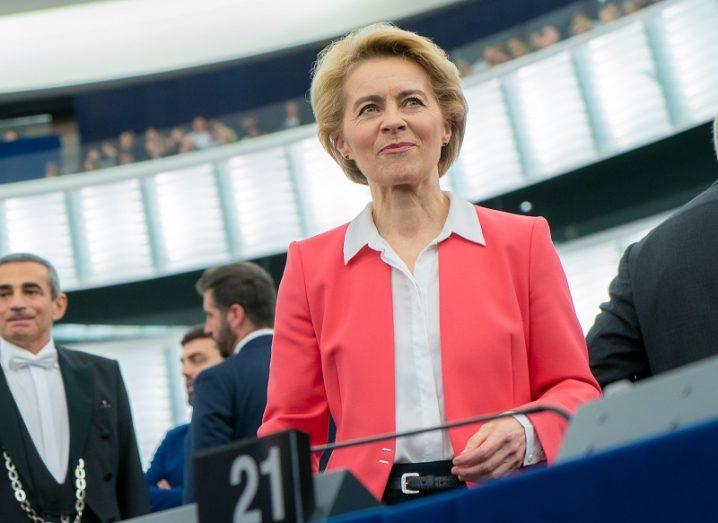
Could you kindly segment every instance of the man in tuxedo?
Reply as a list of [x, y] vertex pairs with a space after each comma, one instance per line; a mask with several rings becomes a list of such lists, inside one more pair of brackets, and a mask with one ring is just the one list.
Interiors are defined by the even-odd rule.
[[[618, 274], [609, 287], [610, 301], [601, 305], [601, 311], [587, 336], [591, 368], [602, 387], [623, 379], [634, 381], [681, 366], [718, 353], [718, 322], [715, 315], [718, 310], [718, 181], [638, 241], [627, 248], [619, 264]], [[718, 154], [718, 116], [714, 123], [714, 145]]]
[[[184, 467], [186, 440], [189, 424], [184, 423], [168, 431], [158, 448], [145, 475], [145, 481], [149, 489], [151, 510], [155, 512], [182, 505], [184, 486]], [[223, 361], [225, 354], [221, 353], [217, 344], [211, 336], [204, 332], [204, 325], [199, 325], [186, 332], [181, 341], [182, 350], [181, 363], [187, 391], [188, 403], [193, 404], [194, 380], [199, 373]]]
[[68, 298], [61, 292], [57, 273], [48, 261], [31, 254], [14, 254], [0, 258], [0, 414], [0, 446], [2, 450], [0, 469], [0, 520], [4, 523], [23, 523], [30, 521], [112, 522], [145, 514], [149, 509], [127, 394], [118, 365], [115, 361], [56, 346], [52, 337], [52, 324], [64, 316]]
[[187, 460], [185, 464], [185, 502], [194, 502], [196, 494], [191, 458], [199, 451], [249, 437], [255, 437], [262, 420], [265, 407], [276, 298], [276, 289], [271, 276], [255, 263], [241, 262], [206, 270], [196, 284], [197, 291], [203, 298], [203, 307], [206, 318], [204, 329], [218, 344], [222, 352], [230, 355], [224, 362], [200, 373], [194, 381], [193, 412], [188, 441]]

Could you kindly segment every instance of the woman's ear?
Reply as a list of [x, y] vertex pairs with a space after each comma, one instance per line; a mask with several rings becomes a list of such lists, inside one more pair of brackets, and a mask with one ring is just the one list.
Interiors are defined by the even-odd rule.
[[442, 142], [445, 146], [446, 145], [448, 144], [452, 136], [452, 131], [451, 122], [448, 120], [444, 120], [444, 131], [442, 137]]
[[351, 160], [350, 150], [342, 134], [343, 133], [338, 133], [333, 140], [334, 145], [338, 152], [347, 160]]

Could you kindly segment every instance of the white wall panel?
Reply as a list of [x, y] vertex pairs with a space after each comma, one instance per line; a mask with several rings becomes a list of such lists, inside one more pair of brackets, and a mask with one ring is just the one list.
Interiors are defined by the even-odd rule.
[[124, 281], [129, 278], [145, 275], [153, 271], [153, 263], [139, 180], [134, 179], [117, 183], [86, 187], [78, 191], [79, 207], [78, 234], [84, 237], [87, 261], [88, 278], [100, 282]]
[[4, 203], [5, 215], [4, 219], [6, 248], [8, 252], [27, 252], [39, 255], [51, 261], [56, 268], [64, 288], [71, 288], [77, 284], [76, 262], [72, 240], [65, 192], [54, 192], [40, 195], [9, 198]]

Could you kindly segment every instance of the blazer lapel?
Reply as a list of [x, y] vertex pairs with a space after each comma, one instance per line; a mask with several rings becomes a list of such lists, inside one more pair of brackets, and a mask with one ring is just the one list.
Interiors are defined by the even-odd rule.
[[93, 411], [93, 378], [91, 366], [83, 363], [74, 358], [63, 349], [58, 347], [58, 359], [66, 393], [70, 431], [70, 448], [69, 465], [71, 469], [81, 456], [86, 442]]
[[21, 477], [23, 485], [32, 488], [31, 478], [22, 440], [21, 424], [23, 423], [20, 413], [14, 400], [3, 371], [0, 366], [0, 414], [0, 445], [7, 452]]

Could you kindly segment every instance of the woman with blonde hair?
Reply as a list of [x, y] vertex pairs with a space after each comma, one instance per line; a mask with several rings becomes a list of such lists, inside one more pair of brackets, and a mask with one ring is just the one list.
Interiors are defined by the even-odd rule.
[[[457, 156], [463, 139], [467, 109], [457, 70], [440, 48], [425, 37], [382, 23], [355, 31], [321, 51], [314, 71], [311, 98], [321, 143], [353, 182], [368, 185], [372, 201], [353, 221], [315, 237], [291, 244], [278, 298], [267, 405], [260, 436], [290, 428], [308, 432], [314, 445], [326, 443], [330, 414], [336, 425], [336, 441], [425, 427], [483, 414], [497, 413], [546, 404], [571, 411], [600, 392], [589, 370], [585, 345], [562, 270], [544, 219], [511, 215], [476, 206], [440, 189], [439, 182]], [[327, 468], [349, 468], [377, 498], [393, 503], [507, 474], [523, 466], [554, 458], [567, 422], [550, 414], [505, 417], [497, 421], [333, 451]]]

